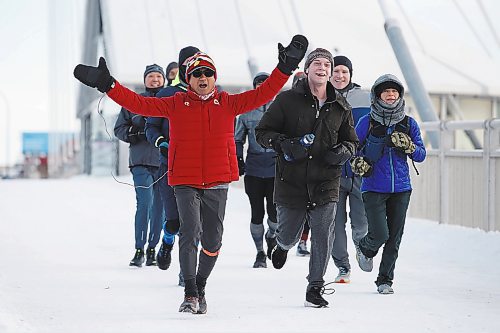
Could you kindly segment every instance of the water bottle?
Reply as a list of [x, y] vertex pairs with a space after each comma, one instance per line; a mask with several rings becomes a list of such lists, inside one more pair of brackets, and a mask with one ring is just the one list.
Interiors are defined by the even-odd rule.
[[313, 144], [315, 137], [315, 135], [311, 133], [304, 135], [300, 140], [301, 145], [302, 145], [305, 147], [309, 147]]

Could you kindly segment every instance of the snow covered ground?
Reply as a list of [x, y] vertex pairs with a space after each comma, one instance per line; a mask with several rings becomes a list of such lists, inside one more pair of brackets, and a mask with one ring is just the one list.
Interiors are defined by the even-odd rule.
[[[133, 254], [133, 221], [135, 198], [133, 189], [116, 183], [109, 177], [97, 178], [83, 176], [66, 180], [18, 180], [0, 181], [0, 332], [272, 332], [500, 332], [500, 234], [438, 224], [434, 222], [415, 219], [408, 219], [397, 265], [393, 295], [378, 295], [374, 283], [377, 272], [363, 273], [356, 265], [351, 246], [352, 282], [346, 285], [335, 285], [336, 293], [326, 297], [330, 302], [330, 308], [316, 309], [303, 307], [308, 259], [297, 257], [292, 252], [283, 270], [251, 268], [256, 253], [249, 232], [249, 206], [241, 184], [232, 185], [229, 195], [222, 252], [207, 286], [208, 314], [194, 315], [177, 312], [184, 290], [177, 286], [178, 263], [176, 250], [172, 267], [167, 271], [161, 271], [155, 267], [129, 268], [128, 263]], [[325, 280], [332, 281], [337, 272], [331, 260]]]

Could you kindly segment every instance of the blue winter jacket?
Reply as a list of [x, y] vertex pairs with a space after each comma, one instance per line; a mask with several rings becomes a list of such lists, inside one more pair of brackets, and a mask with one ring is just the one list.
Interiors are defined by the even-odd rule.
[[[147, 139], [151, 144], [156, 146], [157, 141], [162, 135], [169, 143], [169, 122], [167, 118], [157, 117], [148, 117], [146, 121], [145, 130]], [[174, 95], [178, 92], [183, 92], [187, 90], [180, 84], [175, 86], [168, 86], [159, 91], [156, 95], [156, 97], [169, 97]], [[159, 153], [160, 159], [160, 163], [168, 165], [168, 158]]]
[[[408, 117], [409, 135], [416, 146], [416, 150], [412, 154], [408, 155], [404, 153], [398, 148], [387, 146], [384, 147], [382, 155], [379, 160], [372, 165], [373, 170], [369, 177], [362, 177], [361, 192], [396, 193], [408, 191], [412, 190], [409, 171], [408, 157], [416, 162], [423, 162], [426, 156], [426, 151], [421, 136], [420, 130], [418, 124], [412, 117]], [[363, 147], [369, 134], [370, 124], [370, 115], [366, 115], [360, 119], [356, 126], [356, 132], [360, 141], [360, 150], [358, 156], [364, 156]], [[394, 130], [395, 125], [387, 128], [387, 134], [390, 135]]]
[[[361, 88], [357, 83], [353, 83], [351, 88], [345, 92], [341, 93], [346, 99], [352, 108], [352, 113], [355, 126], [361, 117], [362, 117], [370, 113], [370, 92], [361, 90]], [[350, 178], [354, 177], [349, 161], [343, 165], [342, 170], [342, 177], [346, 178]]]
[[268, 103], [248, 113], [240, 115], [237, 120], [235, 134], [235, 139], [237, 156], [243, 157], [243, 147], [247, 136], [248, 138], [248, 147], [245, 162], [245, 174], [251, 176], [265, 178], [271, 178], [275, 176], [275, 166], [276, 154], [274, 150], [264, 148], [259, 144], [257, 143], [255, 135], [255, 128], [259, 123], [262, 117], [271, 103]]

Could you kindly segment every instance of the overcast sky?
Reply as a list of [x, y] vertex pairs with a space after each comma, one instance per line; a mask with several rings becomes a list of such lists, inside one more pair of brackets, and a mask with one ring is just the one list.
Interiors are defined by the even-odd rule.
[[[49, 111], [50, 106], [49, 93], [49, 79], [61, 77], [61, 71], [57, 70], [57, 65], [49, 61], [49, 46], [51, 42], [50, 36], [59, 36], [56, 40], [65, 40], [59, 46], [50, 48], [53, 52], [58, 52], [74, 66], [80, 58], [79, 42], [81, 34], [80, 29], [84, 15], [81, 16], [84, 0], [18, 0], [14, 1], [0, 0], [0, 40], [2, 45], [0, 51], [0, 166], [5, 164], [7, 151], [9, 155], [9, 165], [21, 160], [21, 133], [25, 131], [40, 131], [45, 132], [51, 129], [58, 129], [51, 119]], [[64, 102], [74, 106], [75, 88], [76, 83], [67, 85], [58, 93], [68, 97]], [[69, 110], [71, 117], [64, 118], [66, 130], [75, 130], [78, 124], [74, 117], [74, 108]], [[57, 24], [64, 27], [51, 30], [48, 19], [51, 8], [58, 17]], [[7, 125], [7, 112], [9, 116]], [[56, 126], [61, 127], [63, 123]]]

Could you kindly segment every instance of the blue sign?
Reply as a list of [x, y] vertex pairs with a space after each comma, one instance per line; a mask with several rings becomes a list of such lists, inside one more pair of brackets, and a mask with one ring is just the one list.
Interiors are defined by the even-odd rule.
[[34, 154], [32, 155], [43, 154], [48, 155], [49, 149], [49, 134], [46, 132], [22, 132], [22, 150], [23, 154]]

